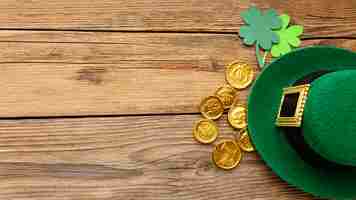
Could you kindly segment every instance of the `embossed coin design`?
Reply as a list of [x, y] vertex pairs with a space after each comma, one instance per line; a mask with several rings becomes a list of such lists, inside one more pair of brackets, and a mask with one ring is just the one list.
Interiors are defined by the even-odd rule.
[[225, 109], [226, 109], [230, 108], [233, 103], [235, 99], [235, 97], [237, 93], [236, 89], [235, 89], [229, 85], [225, 85], [219, 88], [218, 89], [215, 94], [221, 100], [223, 104]]
[[243, 89], [248, 87], [252, 82], [254, 78], [254, 71], [252, 67], [251, 67], [247, 64], [242, 64], [238, 62], [234, 62], [229, 65], [228, 66], [226, 70], [226, 79], [228, 83], [232, 86], [237, 89]]
[[214, 162], [219, 168], [226, 169], [232, 169], [236, 167], [239, 163], [240, 162], [242, 157], [242, 153], [240, 148], [236, 142], [232, 140], [227, 140], [229, 141], [224, 141], [216, 145], [213, 151], [213, 153], [212, 157]]
[[246, 108], [242, 105], [235, 105], [237, 106], [233, 106], [229, 111], [228, 116], [228, 120], [232, 127], [233, 126], [235, 128], [242, 129], [247, 127], [246, 112], [247, 114]]
[[209, 96], [202, 101], [200, 105], [200, 111], [203, 116], [208, 119], [214, 120], [220, 118], [222, 115], [224, 111], [224, 107], [223, 104], [219, 98], [215, 96]]
[[210, 120], [206, 119], [202, 119], [195, 124], [193, 131], [193, 135], [195, 139], [199, 142], [204, 144], [208, 144], [214, 142], [218, 136], [219, 133], [218, 128], [214, 122]]
[[242, 150], [247, 152], [251, 152], [255, 151], [254, 147], [251, 142], [247, 129], [244, 129], [240, 134], [240, 136], [238, 142], [239, 145]]

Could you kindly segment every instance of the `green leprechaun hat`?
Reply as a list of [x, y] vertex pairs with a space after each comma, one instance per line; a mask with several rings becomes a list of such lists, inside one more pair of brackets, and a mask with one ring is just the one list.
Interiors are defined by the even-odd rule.
[[285, 55], [273, 62], [263, 70], [253, 85], [248, 101], [248, 126], [252, 142], [263, 159], [282, 179], [295, 186], [318, 197], [336, 199], [356, 199], [356, 53], [347, 50], [322, 46], [317, 46], [300, 49]]

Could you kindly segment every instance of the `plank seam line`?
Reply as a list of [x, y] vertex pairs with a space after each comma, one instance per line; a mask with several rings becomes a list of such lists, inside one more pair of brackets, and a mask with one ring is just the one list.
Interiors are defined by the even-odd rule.
[[[69, 42], [53, 41], [40, 41], [32, 40], [34, 41], [28, 40], [17, 40], [13, 41], [7, 40], [0, 40], [0, 43], [22, 43], [41, 44], [96, 44], [101, 45], [99, 44], [118, 45], [126, 45], [130, 43], [116, 42], [93, 42], [89, 41], [81, 42], [71, 41], [73, 42], [67, 41]], [[339, 40], [343, 39], [348, 40], [352, 40], [356, 39], [356, 37], [348, 36], [306, 36], [301, 38], [301, 40], [305, 41], [310, 40], [322, 40], [326, 39]], [[237, 34], [235, 35], [237, 40], [239, 38]], [[183, 33], [181, 34], [185, 34], [187, 33]], [[211, 34], [209, 35], [213, 35], [215, 34]], [[162, 33], [164, 32], [159, 32]]]
[[[142, 63], [149, 62], [171, 61], [181, 61], [179, 60], [120, 60], [116, 62], [101, 62], [103, 63], [97, 62], [99, 63], [93, 62], [55, 62], [57, 61], [50, 62], [41, 62], [35, 61], [31, 62], [27, 61], [17, 62], [0, 62], [0, 64], [61, 64], [80, 65], [109, 65], [122, 64], [122, 62], [138, 62]], [[130, 67], [120, 67], [120, 69], [135, 69], [133, 70], [140, 69], [158, 69], [160, 68], [148, 67], [136, 67], [134, 68]], [[184, 61], [183, 59], [182, 61]]]
[[160, 116], [174, 116], [193, 115], [200, 115], [200, 113], [198, 112], [186, 112], [184, 113], [158, 113], [138, 114], [134, 114], [110, 115], [111, 114], [105, 115], [86, 115], [72, 116], [68, 115], [58, 116], [30, 116], [20, 117], [22, 116], [16, 117], [0, 117], [0, 120], [4, 120], [2, 121], [9, 120], [20, 120], [39, 119], [67, 119], [86, 118], [106, 118], [131, 117], [141, 117]]
[[[102, 44], [121, 45], [126, 45], [130, 43], [108, 42], [92, 42], [88, 41], [82, 42], [70, 42], [52, 41], [39, 41], [23, 40], [25, 41], [18, 40], [14, 41], [6, 40], [0, 40], [0, 43], [30, 43], [37, 44], [35, 43], [42, 44]], [[334, 40], [345, 39], [352, 40], [356, 39], [356, 37], [338, 37], [326, 36], [322, 36], [318, 37], [308, 36], [300, 39], [307, 41], [308, 40], [312, 40], [331, 39], [336, 39]], [[238, 38], [238, 35], [235, 36]]]
[[237, 35], [239, 31], [208, 31], [188, 30], [105, 30], [85, 29], [71, 29], [41, 28], [0, 28], [0, 31], [36, 31], [61, 32], [103, 32], [128, 33], [168, 33], [166, 34], [172, 33], [176, 33], [180, 34], [190, 33], [195, 34], [193, 33], [202, 34], [224, 34]]

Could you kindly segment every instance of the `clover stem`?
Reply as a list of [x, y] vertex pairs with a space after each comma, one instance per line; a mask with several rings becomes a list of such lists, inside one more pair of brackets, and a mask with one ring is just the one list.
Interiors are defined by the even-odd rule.
[[269, 52], [270, 51], [265, 51], [263, 58], [263, 61], [265, 65], [265, 61], [267, 56]]
[[255, 54], [256, 52], [256, 56], [258, 63], [259, 67], [262, 68], [263, 68], [264, 64], [264, 58], [261, 56], [260, 51], [259, 45], [260, 44], [256, 43], [256, 50]]

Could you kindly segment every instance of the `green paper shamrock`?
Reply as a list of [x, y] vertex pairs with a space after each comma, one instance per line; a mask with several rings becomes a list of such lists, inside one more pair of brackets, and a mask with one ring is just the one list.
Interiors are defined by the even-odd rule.
[[265, 50], [270, 50], [273, 43], [278, 43], [279, 39], [278, 35], [272, 30], [280, 29], [282, 25], [281, 20], [274, 9], [270, 9], [262, 13], [258, 8], [254, 7], [250, 7], [246, 12], [241, 13], [241, 16], [247, 25], [241, 26], [239, 33], [240, 37], [243, 38], [243, 42], [247, 45], [252, 45], [256, 43], [256, 57], [261, 68], [264, 64], [264, 60], [261, 56], [259, 52], [259, 47]]
[[278, 34], [280, 40], [278, 44], [273, 45], [272, 50], [271, 48], [271, 53], [273, 57], [278, 57], [283, 55], [291, 51], [293, 49], [291, 48], [299, 47], [301, 43], [301, 41], [298, 37], [303, 33], [303, 26], [297, 25], [290, 26], [288, 27], [290, 21], [290, 17], [286, 14], [284, 14], [280, 16], [280, 18], [282, 22], [282, 28], [279, 30], [275, 31], [276, 34]]

